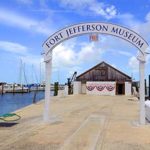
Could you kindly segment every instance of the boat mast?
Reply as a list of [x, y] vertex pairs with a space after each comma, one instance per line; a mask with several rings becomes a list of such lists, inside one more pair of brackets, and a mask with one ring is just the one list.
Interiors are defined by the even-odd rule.
[[19, 83], [21, 87], [22, 84], [22, 59], [20, 59], [20, 63], [19, 72]]

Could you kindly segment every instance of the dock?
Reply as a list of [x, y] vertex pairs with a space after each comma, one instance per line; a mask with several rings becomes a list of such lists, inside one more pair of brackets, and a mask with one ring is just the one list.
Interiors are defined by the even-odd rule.
[[20, 115], [23, 118], [17, 124], [11, 127], [0, 127], [0, 144], [1, 150], [117, 150], [115, 149], [122, 150], [150, 150], [150, 126], [148, 123], [144, 126], [138, 124], [139, 116], [139, 102], [137, 98], [130, 96], [104, 96], [82, 95], [70, 95], [65, 97], [53, 97], [51, 105], [51, 115], [55, 115], [58, 117], [58, 121], [54, 123], [50, 124], [43, 123], [43, 101], [29, 106], [19, 110], [16, 113]]

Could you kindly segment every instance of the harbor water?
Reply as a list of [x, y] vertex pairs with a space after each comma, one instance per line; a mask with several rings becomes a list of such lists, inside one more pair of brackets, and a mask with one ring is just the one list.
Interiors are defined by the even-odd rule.
[[[2, 95], [0, 95], [0, 115], [1, 115], [12, 112], [24, 107], [29, 105], [33, 103], [34, 93], [35, 92], [31, 92], [29, 93], [23, 93], [25, 94], [17, 93], [14, 94], [10, 93], [6, 93]], [[35, 101], [37, 102], [43, 99], [44, 99], [44, 93], [45, 95], [44, 91], [38, 91], [36, 94], [36, 96]], [[53, 92], [51, 92], [51, 95], [53, 95]]]

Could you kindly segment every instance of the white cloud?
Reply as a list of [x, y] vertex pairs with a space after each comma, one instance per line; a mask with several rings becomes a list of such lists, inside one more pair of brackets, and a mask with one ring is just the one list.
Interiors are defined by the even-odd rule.
[[150, 55], [149, 53], [146, 57], [146, 61], [148, 65], [150, 62]]
[[114, 64], [109, 64], [112, 66], [117, 69], [117, 66]]
[[146, 15], [145, 19], [148, 21], [150, 21], [150, 12]]
[[38, 55], [34, 55], [29, 53], [24, 56], [19, 57], [23, 60], [22, 61], [29, 65], [33, 65], [37, 67], [38, 69], [41, 61], [42, 63], [42, 56]]
[[104, 50], [100, 48], [99, 43], [93, 42], [89, 43], [83, 43], [81, 49], [81, 50], [78, 54], [78, 62], [84, 63], [85, 62], [95, 62], [95, 63], [99, 62], [102, 56], [106, 50], [104, 52]]
[[73, 9], [77, 9], [78, 8], [79, 9], [84, 8], [89, 5], [95, 2], [95, 0], [81, 0], [83, 1], [79, 0], [72, 0], [74, 1], [70, 0], [58, 0], [61, 4], [62, 5], [66, 7], [73, 8]]
[[114, 18], [117, 14], [117, 8], [116, 10], [115, 6], [107, 4], [100, 2], [97, 0], [71, 0], [73, 1], [69, 0], [58, 0], [61, 4], [62, 6], [66, 8], [66, 7], [72, 9], [77, 11], [75, 12], [81, 12], [84, 11], [88, 12], [83, 14], [87, 15], [89, 11], [90, 16], [91, 14], [91, 13], [95, 15], [101, 16], [107, 19], [109, 19]]
[[95, 13], [97, 15], [103, 16], [104, 18], [109, 19], [116, 17], [117, 13], [117, 11], [115, 7], [116, 6], [111, 5], [109, 6], [108, 4], [108, 6], [101, 3], [96, 4], [98, 3], [93, 4], [95, 5], [91, 5], [89, 9]]
[[[134, 56], [130, 57], [130, 58], [128, 62], [128, 65], [130, 69], [131, 69], [133, 73], [138, 73], [139, 71], [139, 59], [138, 61], [137, 57]], [[145, 69], [147, 70], [149, 66], [150, 60], [150, 55], [147, 55], [146, 60], [146, 68]]]
[[139, 62], [135, 56], [133, 56], [129, 59], [129, 63], [128, 64], [130, 68], [133, 72], [138, 72], [139, 70]]
[[71, 77], [72, 77], [72, 76], [76, 70], [78, 74], [81, 72], [82, 68], [78, 66], [75, 66], [69, 69], [67, 75], [66, 73], [66, 78]]
[[117, 37], [113, 36], [103, 35], [99, 35], [99, 47], [102, 47], [100, 48], [104, 50], [102, 51], [107, 51], [107, 52], [116, 56], [116, 55], [120, 55], [119, 56], [121, 55], [124, 56], [129, 57], [133, 56], [137, 51], [137, 50], [133, 45], [126, 41]]
[[150, 25], [150, 12], [148, 12], [145, 17], [146, 18], [142, 18], [146, 20], [142, 21], [141, 21], [137, 19], [136, 19], [134, 15], [129, 13], [119, 14], [115, 17], [120, 20], [120, 22], [127, 26], [131, 29], [135, 31], [145, 38], [149, 43], [150, 39], [150, 33], [149, 35], [150, 31], [150, 27], [149, 29]]
[[135, 19], [134, 15], [130, 13], [125, 13], [121, 14], [118, 14], [116, 17], [116, 19], [121, 20], [119, 21], [125, 25], [129, 26], [130, 27], [134, 25], [134, 26], [139, 23], [139, 21]]
[[117, 53], [128, 57], [131, 56], [133, 55], [129, 52], [125, 51], [117, 51]]
[[26, 54], [28, 50], [29, 49], [25, 46], [18, 43], [16, 43], [5, 41], [0, 41], [0, 50], [1, 50], [13, 53], [22, 54]]
[[[66, 71], [65, 78], [72, 76], [75, 70], [76, 72], [77, 70], [78, 74], [82, 72], [82, 70], [81, 66], [90, 63], [94, 64], [100, 62], [102, 58], [102, 56], [106, 51], [105, 49], [105, 51], [101, 49], [98, 43], [94, 42], [83, 42], [76, 46], [76, 41], [71, 41], [64, 43], [57, 46], [53, 51], [53, 63], [52, 61], [53, 67], [53, 72], [57, 72], [61, 67], [61, 71]], [[77, 49], [78, 48], [80, 49]]]
[[15, 56], [18, 60], [19, 58], [23, 60], [22, 61], [29, 65], [33, 65], [37, 68], [39, 68], [40, 61], [41, 62], [43, 62], [43, 60], [42, 56], [38, 55], [34, 55], [29, 52], [30, 48], [27, 47], [19, 43], [17, 43], [6, 41], [0, 41], [0, 51], [4, 51], [8, 52], [8, 57], [10, 57]]
[[[27, 83], [35, 83], [33, 82], [37, 83], [44, 80], [45, 66], [43, 62], [42, 57], [39, 55], [34, 55], [30, 53], [26, 54], [28, 55], [22, 56], [19, 57], [22, 62], [21, 70], [22, 72], [23, 77], [22, 75], [23, 79], [24, 78], [26, 77], [27, 81]], [[24, 76], [25, 74], [26, 76]], [[24, 81], [25, 83], [25, 80]]]
[[24, 63], [26, 67], [25, 67], [24, 71], [26, 75], [27, 81], [29, 83], [31, 83], [36, 82], [36, 83], [44, 80], [45, 68], [45, 67], [42, 56], [40, 55], [34, 55], [30, 53], [27, 53], [26, 55], [18, 57], [22, 60], [23, 65]]
[[0, 22], [1, 24], [5, 24], [9, 26], [12, 26], [22, 28], [28, 30], [32, 32], [43, 33], [41, 34], [49, 35], [50, 31], [51, 33], [50, 29], [46, 26], [44, 22], [35, 20], [21, 15], [19, 14], [8, 10], [0, 9]]
[[[148, 12], [145, 17], [146, 18], [142, 18], [146, 20], [144, 21], [140, 21], [136, 19], [134, 15], [128, 13], [124, 14], [120, 14], [117, 16], [118, 20], [119, 18], [121, 22], [126, 25], [130, 28], [137, 32], [138, 33], [148, 42], [150, 42], [150, 33], [149, 35], [150, 31], [150, 12]], [[137, 66], [138, 61], [135, 57], [131, 57], [129, 61], [129, 65], [132, 69], [133, 67], [133, 70], [137, 72], [138, 70], [138, 64]], [[146, 64], [149, 64], [150, 62], [150, 55], [147, 55], [146, 62]], [[148, 48], [147, 52], [150, 52]]]
[[[40, 55], [30, 53], [30, 51], [31, 49], [26, 46], [23, 45], [19, 43], [15, 43], [7, 41], [0, 41], [0, 52], [4, 51], [7, 53], [1, 53], [1, 58], [5, 57], [4, 58], [2, 61], [4, 60], [4, 64], [6, 63], [11, 64], [9, 63], [13, 64], [13, 67], [15, 67], [11, 69], [13, 69], [17, 68], [19, 73], [19, 70], [21, 68], [16, 66], [20, 66], [20, 59], [22, 60], [23, 64], [25, 64], [26, 67], [25, 72], [26, 75], [30, 75], [27, 77], [29, 82], [30, 78], [31, 76], [32, 78], [32, 72], [35, 72], [34, 74], [34, 77], [36, 72], [37, 75], [38, 80], [40, 79], [39, 75], [40, 69], [41, 66], [41, 75], [44, 76], [43, 74], [44, 72], [44, 65], [42, 56]], [[32, 70], [32, 66], [34, 66], [34, 70]], [[17, 76], [17, 71], [16, 74]], [[23, 69], [23, 66], [22, 67]]]
[[70, 68], [68, 69], [72, 72], [74, 69], [78, 69], [75, 71], [79, 71], [81, 68], [79, 67], [83, 64], [88, 63], [97, 63], [101, 60], [102, 56], [103, 55], [105, 51], [100, 48], [98, 43], [98, 46], [97, 44], [93, 42], [89, 43], [81, 43], [79, 47], [77, 47], [81, 50], [77, 50], [75, 44], [73, 42], [69, 44], [61, 44], [56, 47], [53, 51], [53, 67]]
[[[122, 40], [120, 40], [117, 38], [112, 38], [111, 36], [107, 36], [107, 40], [106, 37], [101, 35], [100, 37], [100, 41], [98, 42], [81, 42], [81, 43], [77, 45], [77, 41], [73, 41], [73, 42], [68, 41], [64, 43], [57, 46], [53, 51], [53, 64], [54, 68], [60, 66], [63, 68], [68, 68], [70, 69], [72, 73], [74, 69], [71, 68], [75, 68], [74, 67], [78, 69], [78, 67], [84, 65], [85, 63], [88, 64], [95, 64], [100, 62], [103, 58], [104, 54], [109, 53], [107, 54], [113, 55], [111, 54], [118, 55], [122, 55], [128, 57], [130, 57], [134, 55], [137, 51], [134, 49], [133, 50], [133, 46]], [[133, 68], [134, 66], [135, 65], [131, 65], [136, 61], [132, 58], [130, 61], [130, 68]], [[76, 70], [76, 71], [80, 72], [77, 70]], [[117, 41], [117, 46], [116, 44]]]
[[33, 3], [33, 1], [31, 0], [15, 0], [19, 3], [25, 4], [29, 5]]
[[76, 61], [76, 54], [73, 49], [73, 48], [70, 47], [66, 45], [61, 44], [57, 46], [53, 51], [53, 66], [56, 67], [60, 66], [65, 67], [70, 67], [74, 65]]

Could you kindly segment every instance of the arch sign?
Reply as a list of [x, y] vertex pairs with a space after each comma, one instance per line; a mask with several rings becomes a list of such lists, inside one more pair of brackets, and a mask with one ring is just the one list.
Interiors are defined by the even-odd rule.
[[140, 124], [145, 124], [145, 99], [144, 80], [144, 75], [146, 56], [146, 51], [149, 47], [148, 43], [138, 34], [132, 30], [129, 29], [115, 24], [110, 23], [98, 22], [92, 22], [88, 23], [81, 23], [66, 27], [58, 31], [52, 35], [45, 41], [43, 45], [45, 66], [46, 68], [45, 70], [46, 74], [45, 79], [46, 83], [45, 88], [45, 100], [44, 119], [47, 123], [50, 119], [49, 114], [50, 92], [50, 79], [52, 67], [52, 51], [56, 46], [64, 41], [77, 36], [93, 33], [104, 34], [115, 36], [127, 41], [136, 47], [139, 51], [139, 55], [137, 58], [139, 61], [139, 66], [140, 86]]

